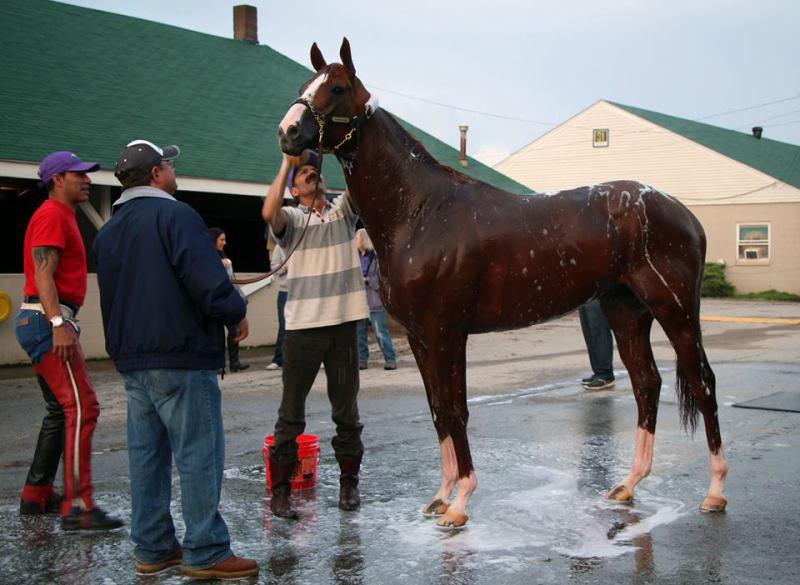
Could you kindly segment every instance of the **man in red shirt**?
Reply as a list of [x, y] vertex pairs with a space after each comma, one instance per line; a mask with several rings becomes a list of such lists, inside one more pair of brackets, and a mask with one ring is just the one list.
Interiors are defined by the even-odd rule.
[[[60, 506], [63, 530], [110, 529], [122, 526], [122, 521], [105, 513], [93, 502], [90, 462], [92, 436], [99, 413], [97, 398], [88, 377], [79, 338], [79, 329], [74, 319], [84, 300], [87, 280], [86, 253], [75, 215], [77, 206], [88, 199], [91, 181], [87, 173], [99, 170], [99, 164], [80, 161], [72, 152], [60, 151], [47, 156], [39, 167], [40, 185], [48, 190], [48, 198], [35, 212], [27, 227], [24, 242], [25, 299], [16, 320], [17, 339], [32, 361], [47, 407], [33, 460], [21, 495], [20, 514], [39, 514], [55, 511]], [[64, 497], [60, 498], [53, 489], [53, 482], [63, 451]]]

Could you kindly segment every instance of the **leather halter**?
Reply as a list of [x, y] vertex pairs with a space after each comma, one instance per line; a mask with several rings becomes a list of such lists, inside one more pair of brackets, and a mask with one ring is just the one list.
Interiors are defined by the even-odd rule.
[[355, 115], [351, 118], [344, 116], [333, 116], [326, 114], [313, 105], [310, 99], [304, 97], [300, 97], [292, 103], [292, 105], [299, 104], [305, 106], [314, 118], [319, 128], [320, 144], [321, 146], [325, 127], [328, 124], [339, 124], [348, 126], [349, 130], [342, 140], [332, 148], [337, 157], [342, 146], [354, 137], [357, 131], [365, 121], [371, 117], [375, 110], [371, 107], [372, 97], [366, 102], [364, 113]]

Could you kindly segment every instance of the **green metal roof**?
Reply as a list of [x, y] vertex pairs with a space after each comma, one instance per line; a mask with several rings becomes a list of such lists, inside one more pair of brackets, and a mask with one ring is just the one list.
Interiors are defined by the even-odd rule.
[[736, 131], [613, 102], [608, 102], [618, 107], [682, 136], [795, 187], [800, 188], [800, 146], [764, 138], [758, 139], [749, 134]]
[[[266, 46], [209, 35], [145, 20], [44, 0], [0, 0], [3, 22], [3, 48], [0, 53], [3, 87], [0, 91], [0, 117], [4, 122], [0, 135], [0, 160], [39, 162], [50, 150], [74, 150], [82, 159], [99, 161], [104, 168], [112, 168], [118, 152], [130, 139], [145, 138], [160, 144], [179, 144], [183, 151], [178, 167], [179, 175], [229, 180], [268, 183], [276, 174], [281, 158], [276, 139], [277, 125], [312, 71]], [[469, 168], [455, 167], [473, 177], [514, 192], [523, 193], [529, 189], [471, 158]], [[404, 122], [406, 126], [442, 164], [456, 166], [459, 151]], [[330, 188], [344, 189], [344, 177], [334, 157], [328, 157], [324, 166]]]

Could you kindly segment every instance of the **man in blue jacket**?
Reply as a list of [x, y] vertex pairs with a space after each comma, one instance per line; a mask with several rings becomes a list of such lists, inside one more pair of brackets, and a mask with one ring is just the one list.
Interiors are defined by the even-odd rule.
[[[128, 405], [127, 426], [132, 506], [131, 539], [135, 542], [136, 574], [152, 575], [182, 564], [183, 574], [196, 578], [233, 578], [257, 575], [257, 562], [237, 557], [231, 552], [228, 529], [218, 509], [224, 460], [224, 443], [220, 391], [215, 372], [224, 367], [225, 338], [222, 324], [239, 326], [238, 342], [248, 334], [245, 302], [231, 283], [208, 236], [204, 221], [190, 206], [173, 199], [177, 186], [173, 164], [180, 151], [175, 145], [163, 148], [139, 139], [128, 144], [118, 157], [114, 172], [124, 188], [120, 198], [115, 202], [113, 216], [97, 234], [93, 244], [107, 349], [124, 381]], [[171, 489], [171, 460], [173, 456], [179, 473], [183, 516], [186, 528], [182, 546], [178, 541], [170, 513]]]

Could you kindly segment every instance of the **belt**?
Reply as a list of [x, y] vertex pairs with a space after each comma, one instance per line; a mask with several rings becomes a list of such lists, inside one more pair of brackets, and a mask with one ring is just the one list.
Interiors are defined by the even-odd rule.
[[[62, 300], [60, 300], [60, 305], [65, 306], [71, 309], [74, 315], [78, 314], [80, 306], [76, 304]], [[24, 296], [23, 301], [25, 303], [39, 303], [41, 302], [39, 297], [35, 295]]]
[[[39, 312], [44, 314], [45, 312], [41, 303], [35, 303], [23, 302], [20, 307], [21, 310], [29, 310]], [[60, 304], [61, 314], [65, 319], [73, 320], [75, 317], [75, 311], [70, 307], [64, 304]]]

